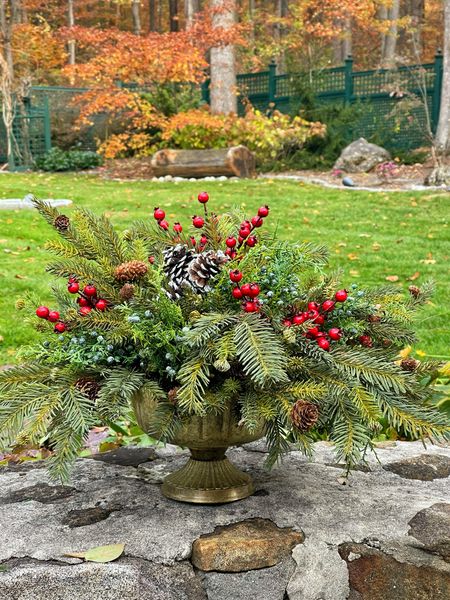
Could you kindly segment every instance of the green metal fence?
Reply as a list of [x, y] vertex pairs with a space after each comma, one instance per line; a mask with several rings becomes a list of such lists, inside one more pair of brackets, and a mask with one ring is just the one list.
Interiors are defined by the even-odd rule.
[[[362, 110], [356, 111], [351, 133], [353, 137], [362, 136], [384, 142], [389, 148], [408, 149], [416, 148], [429, 142], [427, 131], [427, 109], [429, 114], [433, 132], [438, 124], [442, 81], [443, 55], [438, 52], [433, 63], [403, 67], [390, 70], [386, 69], [363, 71], [353, 71], [353, 58], [348, 58], [343, 66], [305, 74], [289, 74], [277, 75], [274, 62], [263, 72], [237, 75], [239, 94], [239, 113], [244, 113], [246, 102], [263, 111], [277, 110], [288, 113], [296, 113], [301, 107], [303, 94], [312, 95], [318, 107], [328, 104], [359, 104]], [[202, 98], [208, 104], [209, 100], [209, 80], [202, 85]]]

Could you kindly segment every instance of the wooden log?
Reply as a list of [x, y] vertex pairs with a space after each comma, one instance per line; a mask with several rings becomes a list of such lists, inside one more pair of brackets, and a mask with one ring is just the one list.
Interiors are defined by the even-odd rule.
[[191, 178], [199, 178], [209, 176], [222, 176], [253, 177], [255, 173], [255, 159], [253, 153], [243, 145], [222, 149], [188, 150], [174, 150], [168, 149], [159, 151], [152, 156], [151, 165], [155, 176], [163, 176], [167, 175]]

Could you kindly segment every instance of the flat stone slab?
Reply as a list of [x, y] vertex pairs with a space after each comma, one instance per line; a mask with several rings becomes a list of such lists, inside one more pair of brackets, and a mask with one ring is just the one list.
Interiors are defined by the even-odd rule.
[[[157, 449], [147, 457], [131, 449], [129, 461], [124, 450], [105, 461], [81, 459], [76, 462], [71, 482], [59, 487], [50, 481], [42, 462], [0, 469], [0, 599], [5, 600], [166, 600], [368, 600], [447, 600], [450, 596], [450, 564], [444, 560], [448, 546], [447, 510], [450, 494], [450, 476], [426, 480], [407, 479], [385, 469], [386, 465], [411, 459], [431, 462], [425, 457], [450, 457], [450, 447], [398, 442], [368, 455], [368, 469], [355, 471], [346, 479], [329, 443], [317, 442], [313, 462], [295, 450], [271, 473], [263, 467], [267, 449], [263, 441], [230, 450], [228, 456], [238, 467], [253, 475], [257, 493], [241, 502], [214, 506], [181, 504], [163, 497], [159, 485], [164, 474], [180, 467], [188, 457], [177, 448]], [[292, 532], [304, 532], [305, 540], [283, 539], [275, 566], [260, 565], [258, 557], [246, 557], [245, 572], [204, 571], [193, 566], [193, 546], [220, 527], [241, 530], [241, 540], [250, 547], [251, 536], [245, 534], [246, 523], [261, 519], [271, 531], [286, 528]], [[113, 543], [125, 543], [125, 555], [111, 564], [86, 563], [63, 555]], [[141, 459], [148, 462], [133, 467]], [[430, 542], [438, 540], [437, 548]]]
[[[0, 210], [33, 209], [35, 208], [31, 201], [28, 197], [21, 199], [0, 199]], [[68, 199], [45, 199], [44, 201], [55, 207], [67, 206], [72, 204], [72, 201]]]

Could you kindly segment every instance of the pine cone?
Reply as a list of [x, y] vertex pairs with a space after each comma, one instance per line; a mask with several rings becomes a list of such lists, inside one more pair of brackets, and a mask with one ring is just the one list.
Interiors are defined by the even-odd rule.
[[381, 321], [381, 317], [378, 315], [369, 315], [368, 317], [368, 321], [372, 323], [379, 322]]
[[400, 365], [403, 370], [406, 371], [414, 372], [417, 368], [419, 365], [419, 361], [418, 361], [413, 358], [406, 358], [401, 361]]
[[115, 272], [115, 276], [116, 280], [121, 281], [132, 281], [137, 280], [145, 276], [147, 272], [148, 268], [147, 264], [141, 261], [135, 260], [123, 263], [116, 268]]
[[97, 399], [100, 388], [100, 384], [95, 380], [85, 377], [87, 378], [82, 378], [78, 379], [75, 383], [75, 387], [84, 393], [89, 399], [93, 400]]
[[305, 433], [311, 429], [316, 423], [319, 417], [319, 412], [318, 407], [314, 404], [303, 400], [299, 400], [292, 406], [291, 417], [293, 424], [300, 432]]
[[414, 285], [410, 285], [408, 289], [411, 295], [416, 298], [420, 295], [421, 291], [419, 287]]
[[54, 226], [57, 230], [61, 232], [66, 231], [69, 227], [70, 223], [70, 219], [65, 215], [61, 214], [54, 220]]
[[131, 299], [134, 296], [135, 286], [129, 283], [125, 283], [120, 290], [119, 294], [121, 299], [123, 300], [127, 300]]
[[21, 299], [17, 299], [15, 305], [16, 310], [22, 310], [26, 307], [26, 303], [25, 300], [20, 298]]
[[188, 249], [185, 245], [177, 244], [178, 245], [168, 248], [163, 251], [164, 259], [164, 272], [168, 280], [170, 291], [169, 295], [174, 298], [180, 298], [181, 296], [182, 287], [187, 284], [188, 268], [195, 255], [194, 250]]
[[168, 398], [169, 402], [176, 406], [177, 402], [177, 395], [180, 388], [179, 387], [175, 387], [171, 389], [170, 389], [168, 393]]
[[206, 292], [210, 291], [209, 280], [216, 276], [220, 271], [222, 267], [229, 259], [223, 252], [208, 251], [198, 254], [189, 266], [188, 273], [188, 282], [195, 291]]

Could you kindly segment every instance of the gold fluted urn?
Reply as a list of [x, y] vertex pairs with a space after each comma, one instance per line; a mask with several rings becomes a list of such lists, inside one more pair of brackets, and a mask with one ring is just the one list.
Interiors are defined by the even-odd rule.
[[[258, 440], [265, 434], [263, 422], [252, 432], [239, 424], [231, 402], [222, 413], [203, 417], [193, 416], [186, 420], [170, 441], [176, 445], [189, 448], [192, 456], [182, 468], [166, 477], [162, 487], [163, 494], [167, 497], [179, 501], [204, 504], [214, 504], [232, 502], [245, 498], [255, 492], [251, 477], [234, 466], [225, 455], [228, 447]], [[155, 419], [156, 403], [153, 398], [147, 396], [143, 393], [139, 393], [134, 396], [133, 405], [137, 421], [140, 427], [153, 435], [157, 434], [154, 423]]]

